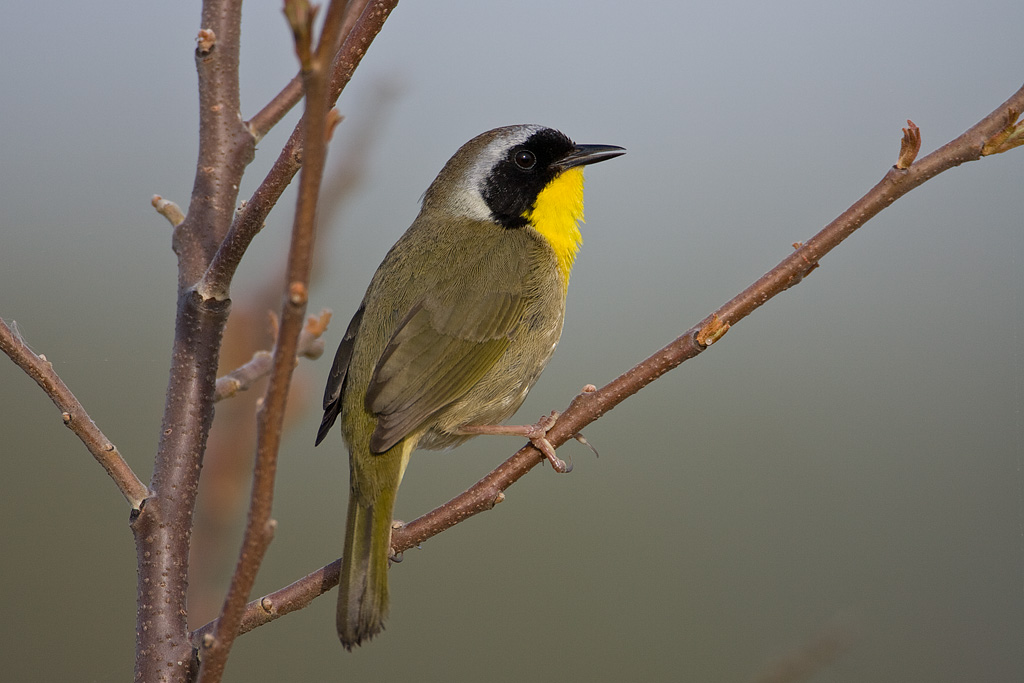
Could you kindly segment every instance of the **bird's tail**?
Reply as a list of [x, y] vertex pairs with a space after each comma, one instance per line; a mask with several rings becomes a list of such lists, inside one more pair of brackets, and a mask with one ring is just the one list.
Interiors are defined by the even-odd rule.
[[399, 484], [411, 448], [404, 448], [400, 443], [395, 454], [389, 453], [371, 456], [378, 459], [399, 454], [402, 461], [397, 480], [380, 488], [369, 504], [354, 490], [350, 492], [345, 541], [340, 577], [336, 621], [339, 638], [343, 646], [348, 650], [379, 633], [383, 629], [388, 610], [388, 574], [393, 510]]

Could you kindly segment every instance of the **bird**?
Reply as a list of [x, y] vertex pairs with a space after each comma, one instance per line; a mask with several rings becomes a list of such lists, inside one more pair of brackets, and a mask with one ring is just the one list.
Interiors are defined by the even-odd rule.
[[379, 265], [337, 349], [323, 397], [324, 414], [315, 442], [319, 446], [340, 417], [342, 437], [349, 451], [350, 487], [336, 618], [339, 640], [348, 651], [381, 632], [389, 609], [388, 578], [393, 511], [397, 492], [413, 449], [450, 449], [478, 434], [519, 434], [533, 441], [557, 471], [569, 470], [544, 437], [557, 413], [529, 426], [501, 425], [520, 407], [553, 353], [561, 335], [569, 276], [582, 239], [584, 167], [625, 154], [619, 146], [577, 144], [556, 129], [527, 123], [496, 128], [471, 139], [452, 156], [423, 195], [420, 213]]

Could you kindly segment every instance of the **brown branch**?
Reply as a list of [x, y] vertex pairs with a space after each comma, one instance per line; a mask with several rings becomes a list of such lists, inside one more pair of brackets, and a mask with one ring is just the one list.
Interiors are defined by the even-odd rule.
[[185, 680], [192, 677], [195, 662], [188, 632], [186, 597], [191, 536], [199, 477], [213, 416], [213, 400], [221, 339], [231, 303], [225, 298], [207, 297], [194, 289], [231, 224], [242, 174], [254, 155], [255, 141], [241, 121], [238, 75], [241, 10], [241, 0], [204, 0], [195, 56], [198, 77], [199, 143], [195, 178], [187, 216], [173, 228], [172, 247], [178, 256], [178, 303], [165, 407], [151, 485], [152, 495], [146, 499], [131, 524], [136, 546], [138, 578], [135, 679], [148, 681]]
[[99, 464], [103, 467], [134, 510], [138, 510], [150, 492], [121, 456], [116, 447], [100, 430], [81, 404], [53, 369], [52, 363], [44, 356], [34, 353], [17, 334], [0, 318], [0, 348], [16, 364], [38, 384], [61, 412], [63, 423], [77, 435]]
[[276, 524], [271, 515], [276, 468], [286, 404], [307, 303], [315, 232], [317, 202], [325, 163], [329, 121], [328, 81], [331, 63], [340, 34], [345, 0], [331, 0], [318, 45], [314, 53], [310, 48], [315, 13], [306, 0], [288, 0], [284, 11], [292, 26], [302, 70], [306, 107], [302, 122], [305, 145], [303, 170], [300, 177], [296, 210], [287, 264], [284, 300], [268, 388], [257, 415], [257, 445], [250, 508], [240, 554], [216, 628], [202, 639], [198, 680], [202, 683], [215, 683], [221, 680], [228, 655], [239, 630], [246, 604]]
[[[573, 400], [548, 433], [547, 438], [556, 447], [579, 434], [582, 429], [655, 380], [722, 338], [730, 328], [776, 295], [799, 283], [807, 273], [817, 267], [820, 259], [871, 218], [908, 192], [940, 173], [963, 163], [981, 158], [983, 148], [1016, 121], [1017, 111], [1024, 111], [1024, 91], [1024, 86], [984, 119], [954, 140], [905, 169], [892, 168], [876, 186], [806, 243], [796, 245], [795, 251], [753, 284], [668, 345], [600, 389], [591, 392], [589, 386]], [[533, 445], [527, 445], [466, 491], [432, 511], [394, 530], [392, 536], [392, 547], [396, 554], [415, 546], [477, 513], [488, 510], [504, 499], [504, 490], [546, 459]], [[283, 588], [248, 604], [242, 622], [248, 631], [305, 606], [337, 585], [340, 559]], [[215, 621], [193, 632], [193, 639], [200, 639], [217, 625]]]
[[301, 99], [303, 94], [301, 73], [295, 75], [275, 97], [247, 122], [251, 132], [258, 140], [262, 139], [273, 127], [282, 120]]
[[[882, 181], [842, 214], [757, 281], [667, 346], [597, 391], [579, 393], [548, 433], [548, 440], [557, 447], [630, 396], [720, 339], [729, 329], [773, 297], [800, 282], [807, 273], [817, 267], [820, 259], [878, 213], [908, 192], [940, 173], [968, 161], [980, 159], [984, 144], [1000, 132], [1024, 103], [1023, 87], [988, 116], [959, 137], [906, 169], [891, 168]], [[457, 523], [500, 502], [502, 492], [544, 459], [534, 447], [527, 446], [459, 497], [394, 531], [391, 544], [397, 553], [416, 545]]]
[[[303, 96], [302, 77], [301, 71], [266, 105], [246, 123], [258, 141], [269, 132], [299, 101]], [[353, 0], [346, 8], [341, 30], [341, 35], [346, 37], [350, 35], [357, 21], [370, 0]]]
[[135, 537], [138, 568], [138, 599], [136, 657], [136, 680], [185, 680], [189, 670], [177, 671], [181, 664], [191, 667], [192, 651], [187, 639], [186, 598], [191, 531], [201, 463], [213, 417], [213, 398], [221, 335], [228, 317], [229, 303], [225, 301], [203, 300], [193, 291], [188, 291], [179, 299], [166, 404], [151, 486], [153, 492], [133, 519], [131, 526]]
[[[249, 361], [223, 376], [217, 379], [214, 400], [217, 401], [234, 396], [239, 392], [247, 389], [256, 381], [269, 374], [272, 368], [273, 352], [261, 350], [254, 353]], [[319, 315], [309, 317], [299, 336], [296, 351], [296, 357], [304, 357], [315, 360], [322, 355], [325, 345], [322, 335], [326, 330], [331, 318], [331, 312], [324, 308]], [[276, 316], [274, 319], [276, 328]]]
[[[308, 606], [313, 600], [338, 585], [341, 562], [341, 558], [312, 572], [291, 584], [247, 604], [239, 629], [239, 636], [280, 617]], [[199, 628], [191, 634], [192, 642], [198, 647], [216, 627], [218, 622], [214, 620]]]
[[[298, 167], [303, 147], [296, 143], [286, 148], [274, 170], [254, 196], [262, 212], [254, 219], [234, 222], [245, 228], [241, 239], [225, 240], [231, 226], [239, 181], [255, 150], [255, 137], [239, 118], [238, 61], [241, 0], [205, 0], [195, 56], [199, 78], [200, 138], [196, 176], [187, 216], [173, 203], [154, 196], [153, 206], [174, 225], [172, 248], [178, 256], [178, 305], [166, 403], [151, 490], [142, 484], [45, 360], [31, 352], [6, 324], [0, 332], [3, 350], [46, 390], [62, 411], [65, 422], [79, 435], [115, 481], [133, 507], [131, 526], [136, 540], [138, 579], [135, 680], [184, 680], [193, 676], [195, 663], [187, 631], [186, 609], [189, 545], [200, 469], [212, 420], [220, 342], [229, 312], [228, 285], [246, 248]], [[274, 462], [281, 417], [306, 301], [316, 193], [300, 186], [301, 206], [314, 207], [297, 225], [289, 267], [289, 289], [268, 397], [261, 415], [261, 434], [267, 435], [259, 449], [252, 519], [264, 519], [254, 546], [265, 548], [274, 523], [269, 519], [269, 496], [255, 491], [272, 492]], [[354, 25], [346, 49], [340, 51], [330, 86], [335, 100], [396, 2], [378, 1], [359, 16], [366, 22]], [[230, 638], [214, 639], [207, 655], [223, 649], [219, 666], [209, 667], [207, 680], [219, 679], [226, 652], [238, 629], [229, 627], [251, 589], [234, 582], [217, 632]], [[336, 19], [317, 53], [317, 85], [305, 84], [317, 111], [326, 113], [326, 64], [341, 36]], [[326, 115], [306, 116], [307, 139], [323, 141], [328, 121]], [[243, 551], [240, 565], [258, 567], [259, 557], [253, 564], [250, 543]], [[321, 153], [309, 175], [318, 188], [323, 160]], [[194, 286], [204, 273], [213, 273], [214, 286]], [[228, 266], [210, 269], [212, 259], [226, 253]], [[305, 152], [315, 157], [318, 144]]]
[[240, 8], [242, 0], [204, 0], [201, 20], [202, 24], [195, 55], [199, 84], [199, 155], [190, 205], [184, 221], [175, 227], [172, 245], [179, 258], [179, 290], [193, 286], [203, 274], [220, 245], [232, 221], [237, 193], [237, 182], [255, 154], [255, 139], [240, 119], [239, 68]]
[[[301, 121], [295, 128], [269, 172], [252, 196], [240, 209], [229, 231], [197, 288], [208, 297], [227, 298], [231, 280], [249, 244], [262, 228], [267, 216], [302, 165], [303, 151]], [[344, 40], [335, 60], [329, 88], [331, 106], [336, 102], [371, 43], [382, 28], [386, 19], [399, 0], [373, 0], [368, 2]]]

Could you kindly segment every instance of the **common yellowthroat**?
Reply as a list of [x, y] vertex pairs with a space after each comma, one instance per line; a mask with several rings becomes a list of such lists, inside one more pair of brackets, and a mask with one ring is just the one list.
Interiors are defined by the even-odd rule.
[[491, 130], [470, 140], [453, 155], [424, 194], [420, 214], [380, 264], [338, 348], [324, 394], [324, 414], [315, 443], [320, 444], [340, 415], [342, 435], [350, 453], [350, 495], [337, 610], [337, 631], [347, 650], [380, 632], [388, 609], [387, 577], [394, 501], [412, 450], [451, 448], [480, 433], [522, 434], [540, 446], [555, 469], [567, 470], [543, 437], [551, 421], [528, 427], [499, 426], [519, 408], [552, 354], [561, 334], [569, 274], [582, 239], [578, 224], [583, 218], [583, 167], [624, 154], [621, 146], [577, 145], [559, 131], [536, 125], [515, 125]]

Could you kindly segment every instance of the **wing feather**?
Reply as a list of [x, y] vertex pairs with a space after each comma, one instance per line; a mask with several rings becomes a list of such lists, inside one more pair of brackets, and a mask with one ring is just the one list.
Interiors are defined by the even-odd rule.
[[355, 339], [361, 324], [365, 308], [361, 305], [351, 320], [341, 343], [339, 344], [325, 390], [323, 401], [324, 415], [317, 436], [315, 445], [319, 445], [329, 432], [341, 412], [341, 398], [354, 346]]
[[379, 419], [369, 446], [373, 452], [383, 452], [420, 426], [432, 416], [464, 395], [491, 369], [508, 347], [511, 333], [522, 318], [526, 301], [522, 296], [507, 292], [464, 291], [443, 301], [429, 298], [415, 305], [393, 334], [373, 373], [366, 395], [366, 408]]

